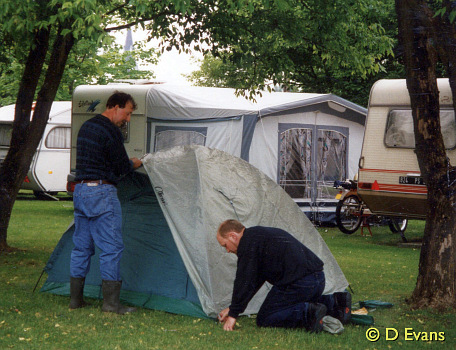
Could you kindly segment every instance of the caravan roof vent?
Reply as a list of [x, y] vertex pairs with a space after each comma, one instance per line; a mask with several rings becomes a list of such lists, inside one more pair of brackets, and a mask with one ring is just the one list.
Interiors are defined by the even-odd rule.
[[346, 108], [342, 106], [331, 101], [328, 101], [328, 106], [332, 109], [337, 111], [343, 113], [346, 111]]

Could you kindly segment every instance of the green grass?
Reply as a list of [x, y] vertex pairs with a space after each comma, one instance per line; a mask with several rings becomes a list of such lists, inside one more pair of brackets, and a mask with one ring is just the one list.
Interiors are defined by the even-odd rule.
[[[416, 280], [419, 257], [419, 248], [400, 248], [396, 245], [402, 241], [399, 235], [390, 233], [387, 227], [372, 227], [372, 236], [361, 236], [359, 231], [351, 235], [345, 235], [336, 228], [318, 228], [353, 288], [353, 301], [372, 300], [388, 301], [395, 305], [389, 309], [379, 309], [370, 312], [381, 335], [379, 342], [371, 342], [366, 339], [367, 326], [347, 325], [343, 334], [335, 336], [328, 333], [310, 334], [301, 330], [261, 329], [256, 327], [254, 318], [242, 317], [238, 320], [239, 327], [233, 332], [224, 332], [219, 324], [213, 321], [143, 309], [134, 314], [124, 316], [105, 314], [100, 311], [101, 301], [91, 301], [93, 305], [85, 309], [69, 311], [68, 306], [69, 298], [32, 291], [48, 258], [61, 235], [72, 221], [72, 202], [64, 199], [58, 202], [35, 200], [25, 192], [15, 204], [10, 226], [8, 243], [21, 250], [12, 253], [0, 255], [0, 349], [184, 349], [188, 350], [219, 349], [395, 349], [400, 347], [410, 349], [454, 349], [456, 344], [455, 312], [438, 313], [428, 310], [412, 311], [404, 300], [412, 293]], [[411, 328], [416, 332], [444, 332], [445, 341], [414, 341], [405, 339], [405, 328]], [[406, 233], [409, 240], [416, 241], [422, 236], [424, 223], [419, 220], [410, 223]], [[397, 340], [386, 340], [386, 328], [396, 328], [399, 335]], [[393, 336], [394, 332], [390, 330], [388, 335]], [[44, 275], [38, 286], [44, 282]]]

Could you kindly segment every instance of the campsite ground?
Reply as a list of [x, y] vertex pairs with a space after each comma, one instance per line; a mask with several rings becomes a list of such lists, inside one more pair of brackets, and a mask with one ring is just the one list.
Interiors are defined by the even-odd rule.
[[[419, 257], [419, 247], [398, 247], [400, 236], [390, 233], [387, 227], [372, 227], [373, 236], [361, 236], [359, 231], [352, 235], [344, 235], [336, 228], [318, 228], [353, 288], [353, 301], [378, 300], [393, 303], [394, 307], [387, 309], [378, 309], [369, 313], [375, 318], [374, 326], [380, 333], [379, 341], [371, 342], [365, 336], [370, 326], [347, 325], [343, 334], [335, 336], [328, 333], [310, 334], [299, 330], [257, 329], [254, 318], [239, 318], [237, 331], [225, 333], [215, 321], [142, 309], [137, 314], [122, 316], [100, 313], [100, 301], [92, 301], [92, 306], [81, 310], [69, 311], [67, 298], [32, 291], [48, 258], [61, 235], [72, 221], [72, 202], [65, 197], [58, 202], [36, 200], [27, 193], [22, 193], [14, 208], [9, 231], [9, 244], [20, 249], [13, 253], [0, 255], [0, 348], [33, 349], [184, 349], [323, 349], [394, 349], [399, 347], [412, 349], [452, 349], [456, 346], [455, 312], [412, 311], [404, 300], [412, 293], [416, 280]], [[405, 235], [412, 241], [418, 240], [422, 234], [424, 223], [420, 221], [411, 221]], [[37, 287], [42, 285], [45, 275]]]

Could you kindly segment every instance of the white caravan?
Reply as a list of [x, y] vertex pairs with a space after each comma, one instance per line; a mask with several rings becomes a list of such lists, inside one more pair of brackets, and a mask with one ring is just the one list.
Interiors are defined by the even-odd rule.
[[107, 98], [116, 90], [123, 91], [132, 95], [139, 106], [124, 131], [126, 149], [131, 157], [159, 151], [174, 146], [196, 144], [218, 149], [246, 160], [282, 186], [314, 222], [335, 220], [336, 194], [337, 190], [333, 188], [334, 181], [353, 178], [357, 171], [367, 110], [337, 96], [328, 94], [265, 92], [253, 102], [236, 95], [234, 89], [182, 86], [175, 86], [167, 84], [153, 84], [137, 85], [119, 84], [102, 86], [78, 86], [73, 95], [71, 167], [74, 172], [77, 132], [84, 121], [104, 111]]
[[[406, 86], [406, 80], [381, 80], [375, 83], [371, 90], [366, 127], [359, 167], [358, 192], [371, 211], [376, 214], [414, 218], [425, 218], [427, 207], [427, 189], [423, 181], [415, 152], [415, 141], [409, 93]], [[441, 127], [447, 154], [453, 164], [456, 162], [456, 128], [451, 89], [447, 79], [438, 79]]]
[[[49, 120], [40, 143], [34, 156], [27, 176], [21, 187], [23, 189], [33, 190], [36, 196], [45, 196], [50, 197], [58, 192], [62, 192], [66, 191], [67, 176], [70, 168], [71, 122], [71, 101], [57, 101], [52, 104]], [[9, 149], [14, 118], [15, 109], [15, 105], [9, 105], [0, 108], [0, 164], [3, 162]]]

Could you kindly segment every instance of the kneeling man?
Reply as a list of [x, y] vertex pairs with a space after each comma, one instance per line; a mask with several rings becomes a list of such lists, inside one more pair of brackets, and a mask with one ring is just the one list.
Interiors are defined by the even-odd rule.
[[220, 245], [226, 249], [228, 253], [235, 253], [238, 258], [231, 305], [219, 313], [219, 319], [224, 325], [224, 330], [230, 331], [234, 329], [237, 316], [244, 311], [249, 302], [266, 281], [273, 285], [262, 305], [257, 316], [257, 326], [264, 327], [304, 328], [311, 332], [318, 332], [322, 330], [323, 318], [327, 313], [346, 323], [350, 313], [351, 298], [349, 293], [338, 293], [328, 296], [322, 296], [325, 286], [325, 278], [323, 270], [323, 262], [314, 253], [286, 231], [276, 228], [259, 226], [247, 228], [237, 220], [226, 220], [219, 227], [217, 234], [217, 239]]

